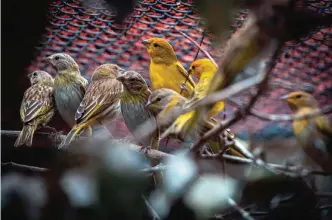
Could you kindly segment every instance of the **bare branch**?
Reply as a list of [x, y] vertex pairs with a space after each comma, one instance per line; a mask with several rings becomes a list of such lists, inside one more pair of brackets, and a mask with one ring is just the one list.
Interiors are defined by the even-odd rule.
[[293, 90], [301, 90], [309, 92], [313, 92], [315, 88], [315, 86], [313, 84], [309, 83], [305, 83], [301, 82], [301, 84], [297, 83], [294, 83], [287, 81], [279, 79], [276, 79], [272, 80], [268, 83], [272, 86], [277, 86], [282, 87], [286, 89]]
[[249, 212], [246, 211], [239, 206], [233, 199], [229, 198], [228, 197], [228, 201], [229, 205], [230, 205], [237, 211], [238, 211], [245, 220], [253, 220], [255, 219], [251, 217], [249, 213]]
[[[274, 52], [272, 59], [273, 62], [270, 63], [269, 67], [264, 70], [264, 68], [261, 68], [261, 72], [257, 75], [261, 77], [262, 77], [258, 87], [258, 90], [255, 96], [253, 96], [249, 102], [246, 107], [241, 110], [236, 111], [231, 117], [225, 121], [216, 126], [205, 134], [191, 149], [193, 152], [197, 152], [200, 148], [202, 146], [211, 138], [215, 135], [219, 133], [223, 130], [227, 128], [238, 121], [244, 117], [244, 113], [248, 112], [252, 106], [253, 106], [261, 92], [265, 89], [266, 83], [268, 80], [268, 75], [271, 71], [274, 65], [274, 63], [280, 50], [280, 45], [278, 45]], [[261, 67], [263, 66], [262, 64]]]
[[206, 57], [210, 59], [215, 65], [217, 68], [218, 66], [216, 62], [210, 54], [204, 49], [194, 40], [186, 34], [180, 30], [178, 30], [178, 29], [174, 27], [173, 29], [182, 35], [193, 43], [204, 53]]
[[10, 167], [19, 168], [25, 170], [29, 170], [35, 172], [45, 172], [50, 170], [46, 168], [44, 168], [38, 167], [25, 165], [12, 162], [4, 162], [6, 163], [1, 163], [1, 166], [4, 167]]
[[[49, 140], [56, 144], [61, 143], [61, 141], [65, 139], [66, 135], [63, 135], [62, 132], [54, 133], [39, 132], [35, 132], [34, 135], [40, 138], [48, 139]], [[3, 130], [1, 130], [1, 136], [13, 137], [17, 137], [19, 136], [21, 131]], [[77, 135], [75, 138], [75, 140], [85, 140], [88, 138], [86, 137], [85, 137]]]
[[153, 218], [153, 220], [159, 220], [161, 219], [156, 212], [149, 203], [147, 199], [146, 199], [144, 195], [142, 195], [142, 199], [143, 199], [145, 204], [147, 207], [149, 211], [149, 212]]
[[[250, 110], [249, 114], [253, 115], [254, 116], [263, 120], [276, 121], [287, 121], [300, 120], [300, 119], [316, 117], [316, 116], [324, 114], [328, 114], [332, 113], [332, 105], [327, 105], [320, 109], [315, 110], [312, 112], [307, 114], [301, 115], [278, 114], [272, 114], [260, 112], [259, 111], [252, 108]], [[240, 107], [241, 106], [240, 102], [234, 99], [228, 99], [229, 102], [234, 104]]]

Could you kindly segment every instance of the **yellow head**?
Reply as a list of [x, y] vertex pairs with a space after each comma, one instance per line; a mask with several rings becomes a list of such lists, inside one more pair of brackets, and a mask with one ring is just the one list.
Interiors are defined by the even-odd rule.
[[294, 111], [298, 110], [304, 107], [315, 108], [313, 107], [318, 107], [318, 103], [312, 95], [302, 91], [297, 91], [295, 92], [289, 93], [289, 94], [282, 97], [280, 98], [283, 100], [288, 103], [289, 107]]
[[199, 59], [194, 61], [191, 65], [189, 69], [188, 73], [193, 75], [199, 79], [200, 78], [202, 73], [207, 72], [214, 73], [212, 74], [216, 73], [217, 69], [217, 68], [212, 61], [206, 58], [202, 59]]
[[151, 57], [153, 62], [158, 63], [171, 63], [175, 61], [177, 61], [176, 55], [172, 47], [167, 40], [166, 40], [162, 38], [151, 38], [142, 41], [142, 44], [147, 48], [148, 52]]
[[92, 81], [102, 79], [110, 78], [115, 79], [118, 73], [118, 72], [122, 72], [125, 70], [121, 68], [118, 65], [114, 64], [104, 64], [99, 66], [98, 66], [95, 71], [94, 71], [91, 79]]
[[54, 81], [53, 77], [48, 73], [44, 71], [40, 70], [37, 70], [29, 74], [28, 75], [28, 76], [30, 80], [31, 85], [34, 85], [38, 83], [44, 84], [48, 84], [53, 85]]

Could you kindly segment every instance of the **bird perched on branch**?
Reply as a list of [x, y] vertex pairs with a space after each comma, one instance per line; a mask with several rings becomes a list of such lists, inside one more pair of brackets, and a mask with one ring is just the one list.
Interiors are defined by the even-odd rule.
[[57, 75], [54, 79], [54, 95], [56, 107], [62, 117], [69, 127], [72, 127], [75, 123], [75, 115], [76, 111], [80, 104], [84, 96], [86, 89], [87, 84], [87, 80], [81, 76], [80, 70], [78, 65], [72, 57], [67, 54], [63, 53], [57, 53], [47, 57], [47, 60], [55, 67], [57, 71]]
[[150, 65], [150, 71], [149, 73], [152, 85], [152, 90], [165, 88], [174, 90], [179, 93], [185, 97], [188, 97], [193, 91], [195, 86], [194, 82], [180, 62], [179, 62], [175, 53], [172, 47], [166, 39], [160, 38], [151, 38], [142, 41], [142, 44], [146, 47], [151, 58]]
[[[217, 71], [217, 67], [215, 65], [211, 60], [207, 59], [200, 59], [193, 62], [190, 67], [188, 73], [193, 75], [200, 80], [199, 81], [196, 86], [190, 98], [184, 105], [185, 108], [190, 107], [191, 103], [193, 103], [201, 99], [206, 96], [212, 79], [214, 75]], [[165, 131], [163, 135], [173, 134], [174, 133], [180, 133], [187, 134], [193, 130], [196, 125], [198, 125], [198, 117], [196, 111], [190, 111], [190, 112], [180, 115], [169, 128]], [[220, 101], [215, 104], [208, 114], [208, 119], [214, 116], [222, 110], [224, 109], [224, 102]], [[211, 129], [215, 123], [211, 122], [209, 128]], [[208, 126], [209, 123], [205, 122], [205, 126]], [[202, 130], [210, 130], [206, 128]]]
[[[293, 130], [295, 135], [307, 156], [318, 165], [323, 169], [328, 172], [332, 172], [332, 124], [327, 117], [323, 115], [319, 115], [314, 117], [299, 119], [293, 121]], [[319, 109], [319, 104], [312, 95], [302, 91], [296, 91], [282, 97], [283, 100], [287, 102], [289, 106], [295, 115], [302, 115], [309, 114]]]
[[[160, 128], [161, 132], [163, 132], [162, 137], [168, 136], [177, 141], [184, 142], [185, 146], [190, 145], [193, 140], [197, 134], [201, 135], [201, 132], [205, 132], [211, 129], [216, 125], [216, 121], [212, 119], [209, 120], [204, 123], [200, 124], [194, 132], [187, 133], [188, 129], [187, 128], [189, 119], [193, 116], [194, 112], [192, 111], [181, 115], [183, 106], [188, 100], [182, 96], [178, 93], [172, 90], [168, 89], [159, 89], [152, 92], [150, 96], [147, 104], [147, 108], [154, 114], [157, 120], [157, 123]], [[208, 141], [208, 144], [214, 153], [218, 153], [222, 148], [222, 140], [221, 136], [218, 136]], [[232, 149], [231, 148], [231, 153], [241, 157], [243, 155], [241, 154]], [[177, 125], [171, 129], [167, 128], [172, 125]]]
[[[138, 73], [134, 71], [127, 71], [123, 73], [119, 72], [116, 79], [122, 83], [124, 88], [120, 101], [121, 111], [126, 125], [135, 138], [140, 141], [143, 146], [149, 146], [154, 149], [158, 150], [159, 146], [159, 131], [157, 127], [156, 121], [153, 115], [150, 111], [145, 108], [145, 106], [151, 93], [146, 82], [142, 76]], [[143, 134], [146, 129], [153, 131], [148, 137], [142, 139], [140, 138], [145, 135]], [[145, 123], [147, 123], [146, 128], [141, 128], [139, 127]]]
[[[123, 73], [119, 72], [117, 76], [117, 80], [121, 82], [123, 86], [123, 92], [120, 99], [121, 112], [124, 119], [126, 125], [129, 130], [133, 135], [137, 141], [143, 145], [142, 151], [151, 149], [150, 148], [158, 150], [159, 148], [159, 129], [155, 118], [151, 112], [145, 107], [148, 101], [151, 92], [146, 82], [142, 76], [138, 72], [132, 71], [127, 71]], [[160, 185], [162, 181], [162, 174], [157, 172], [154, 176], [154, 180], [156, 185]], [[151, 166], [157, 165], [160, 161], [151, 160]], [[145, 132], [149, 132], [146, 134]]]
[[72, 129], [68, 134], [63, 142], [61, 143], [60, 148], [68, 145], [74, 138], [78, 134], [84, 129], [92, 126], [96, 124], [106, 124], [116, 117], [120, 111], [120, 98], [122, 91], [122, 84], [116, 79], [116, 75], [124, 70], [117, 65], [113, 64], [104, 64], [96, 68], [91, 78], [91, 82], [86, 92], [84, 97], [77, 110], [76, 114], [74, 118], [76, 122]]
[[16, 147], [23, 145], [30, 146], [32, 145], [33, 137], [36, 130], [40, 125], [46, 128], [46, 124], [50, 121], [54, 114], [54, 102], [53, 98], [54, 84], [54, 80], [51, 75], [44, 71], [38, 70], [29, 74], [28, 76], [30, 79], [31, 87], [25, 91], [21, 105], [20, 112], [21, 119], [23, 123], [23, 128], [21, 132], [14, 145]]

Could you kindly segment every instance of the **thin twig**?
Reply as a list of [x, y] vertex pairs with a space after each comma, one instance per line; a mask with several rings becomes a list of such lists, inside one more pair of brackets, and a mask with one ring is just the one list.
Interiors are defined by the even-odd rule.
[[315, 87], [310, 83], [305, 83], [301, 82], [300, 84], [298, 83], [294, 83], [287, 81], [279, 79], [274, 79], [269, 82], [269, 84], [272, 86], [277, 86], [290, 90], [301, 90], [305, 91], [310, 92], [314, 91]]
[[149, 203], [147, 199], [146, 199], [144, 195], [142, 195], [142, 199], [143, 199], [145, 204], [147, 207], [149, 211], [149, 212], [153, 218], [153, 220], [159, 220], [161, 219], [156, 212]]
[[332, 198], [332, 193], [330, 192], [322, 192], [314, 194], [319, 197], [327, 197]]
[[6, 163], [1, 163], [1, 166], [4, 167], [10, 167], [19, 168], [25, 170], [27, 170], [35, 172], [45, 172], [50, 170], [46, 168], [43, 168], [34, 166], [30, 166], [16, 163], [12, 162], [4, 162]]
[[[66, 135], [64, 135], [60, 132], [56, 133], [36, 132], [35, 131], [34, 136], [39, 136], [37, 137], [44, 138], [50, 140], [55, 143], [61, 143], [61, 141], [65, 139]], [[21, 131], [5, 130], [1, 130], [1, 136], [13, 137], [17, 137], [19, 136]], [[85, 140], [88, 138], [86, 137], [85, 137], [77, 135], [75, 138], [75, 140]]]
[[[328, 114], [332, 113], [332, 105], [327, 105], [320, 109], [314, 110], [313, 112], [302, 115], [279, 114], [274, 114], [264, 113], [252, 108], [250, 110], [249, 114], [253, 115], [254, 116], [263, 120], [276, 121], [289, 121], [298, 120], [306, 118], [309, 118], [324, 114]], [[239, 102], [233, 99], [228, 99], [229, 103], [232, 103], [239, 107], [242, 106]]]
[[249, 220], [253, 220], [255, 219], [251, 217], [249, 213], [250, 212], [248, 212], [240, 207], [233, 199], [229, 198], [228, 199], [229, 206], [230, 204], [235, 210], [239, 212], [244, 219]]
[[217, 63], [215, 61], [209, 53], [205, 50], [194, 40], [186, 34], [180, 30], [178, 30], [178, 29], [174, 27], [173, 29], [182, 35], [193, 43], [204, 53], [206, 57], [210, 59], [215, 65], [217, 67], [218, 67]]

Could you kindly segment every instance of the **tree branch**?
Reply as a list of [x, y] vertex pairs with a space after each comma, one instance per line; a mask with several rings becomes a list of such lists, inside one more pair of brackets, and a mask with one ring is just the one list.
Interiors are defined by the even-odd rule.
[[270, 63], [268, 68], [264, 69], [265, 68], [261, 68], [261, 72], [257, 75], [263, 78], [262, 79], [259, 84], [258, 86], [258, 90], [255, 95], [251, 98], [248, 104], [241, 110], [237, 110], [230, 118], [225, 120], [227, 121], [222, 122], [209, 131], [200, 139], [194, 145], [191, 150], [191, 151], [196, 152], [198, 152], [201, 146], [202, 146], [211, 138], [222, 131], [238, 121], [244, 117], [245, 117], [245, 115], [255, 103], [261, 93], [265, 88], [268, 80], [268, 76], [274, 66], [276, 60], [279, 53], [281, 49], [281, 44], [282, 43], [278, 42]]
[[204, 49], [194, 40], [186, 34], [180, 30], [178, 30], [178, 29], [174, 27], [173, 29], [182, 35], [193, 43], [204, 53], [206, 57], [210, 59], [215, 65], [217, 68], [218, 66], [216, 62], [210, 54]]
[[18, 168], [24, 170], [29, 170], [35, 172], [45, 172], [50, 170], [46, 168], [44, 168], [38, 167], [25, 165], [12, 162], [4, 162], [6, 163], [1, 163], [1, 166], [4, 167], [11, 167]]
[[[254, 116], [263, 120], [276, 121], [289, 121], [298, 120], [306, 118], [311, 118], [320, 115], [324, 114], [328, 114], [332, 113], [332, 105], [327, 105], [320, 109], [314, 110], [313, 112], [302, 115], [279, 114], [272, 114], [260, 112], [259, 111], [252, 108], [250, 110], [249, 114], [253, 115]], [[229, 103], [232, 103], [237, 106], [240, 107], [242, 106], [239, 101], [230, 98], [229, 100], [228, 98]]]

